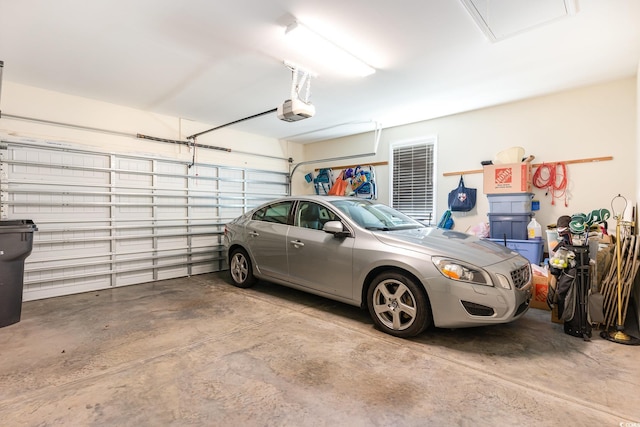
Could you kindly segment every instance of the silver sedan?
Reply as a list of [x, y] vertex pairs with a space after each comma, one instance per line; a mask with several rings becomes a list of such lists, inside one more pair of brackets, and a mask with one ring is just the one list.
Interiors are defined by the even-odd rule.
[[383, 204], [359, 198], [324, 196], [285, 197], [260, 206], [233, 220], [225, 228], [225, 244], [231, 279], [236, 286], [245, 288], [262, 279], [368, 309], [376, 327], [397, 337], [414, 337], [430, 326], [453, 328], [512, 322], [527, 311], [531, 294], [531, 268], [527, 259], [505, 247], [464, 233], [427, 226]]

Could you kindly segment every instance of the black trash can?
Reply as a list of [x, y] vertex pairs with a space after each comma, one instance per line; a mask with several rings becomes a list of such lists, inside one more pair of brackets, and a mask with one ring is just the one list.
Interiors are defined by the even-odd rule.
[[5, 220], [0, 222], [0, 327], [11, 325], [20, 321], [23, 295], [24, 271], [24, 261], [32, 251], [33, 234], [37, 229], [32, 220]]

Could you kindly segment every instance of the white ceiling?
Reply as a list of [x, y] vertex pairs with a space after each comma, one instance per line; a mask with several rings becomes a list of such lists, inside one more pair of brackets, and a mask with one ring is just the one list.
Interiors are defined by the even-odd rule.
[[[4, 61], [4, 80], [198, 121], [217, 126], [272, 109], [290, 96], [292, 74], [282, 63], [286, 59], [303, 64], [319, 74], [311, 83], [311, 101], [317, 109], [315, 117], [292, 123], [279, 121], [274, 113], [233, 125], [235, 129], [303, 143], [372, 130], [376, 121], [385, 128], [614, 79], [635, 75], [640, 61], [640, 0], [570, 0], [578, 5], [576, 14], [518, 32], [513, 23], [521, 24], [525, 16], [546, 16], [532, 11], [531, 4], [544, 5], [551, 0], [476, 0], [487, 12], [498, 11], [500, 3], [512, 5], [513, 21], [505, 20], [504, 12], [494, 14], [509, 34], [495, 43], [487, 39], [461, 1], [455, 0], [67, 0], [0, 0], [0, 60]], [[284, 39], [284, 28], [295, 18], [356, 53], [379, 71], [365, 78], [346, 78], [333, 73], [288, 49]]]

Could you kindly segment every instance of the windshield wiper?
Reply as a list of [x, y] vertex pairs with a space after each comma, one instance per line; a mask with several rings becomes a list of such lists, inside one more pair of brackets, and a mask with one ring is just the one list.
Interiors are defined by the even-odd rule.
[[394, 226], [394, 229], [414, 229], [426, 227], [427, 226], [422, 225], [410, 224], [402, 224]]

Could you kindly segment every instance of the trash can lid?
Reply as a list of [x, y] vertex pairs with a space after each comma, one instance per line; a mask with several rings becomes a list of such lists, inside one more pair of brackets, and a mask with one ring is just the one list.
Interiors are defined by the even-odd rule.
[[37, 227], [32, 220], [26, 219], [20, 220], [0, 220], [0, 233], [30, 232], [37, 231]]

